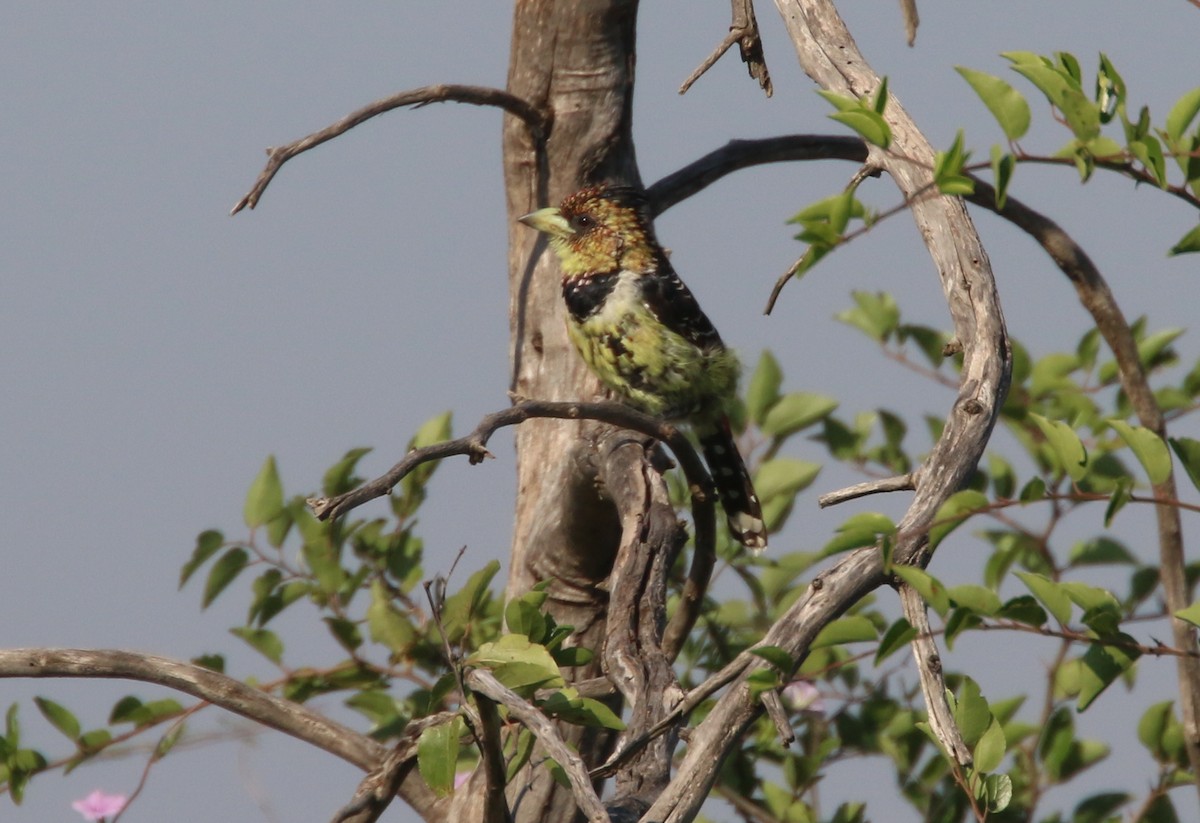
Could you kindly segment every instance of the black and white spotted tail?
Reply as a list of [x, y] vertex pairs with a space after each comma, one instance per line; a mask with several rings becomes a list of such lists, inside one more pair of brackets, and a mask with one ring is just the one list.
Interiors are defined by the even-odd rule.
[[718, 494], [721, 504], [727, 515], [729, 528], [734, 538], [754, 554], [762, 553], [767, 548], [767, 537], [760, 504], [748, 472], [733, 438], [728, 419], [723, 417], [711, 428], [707, 426], [696, 432]]

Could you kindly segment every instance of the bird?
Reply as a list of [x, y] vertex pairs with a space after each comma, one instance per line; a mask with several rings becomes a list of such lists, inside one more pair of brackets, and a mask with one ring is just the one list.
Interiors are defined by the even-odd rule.
[[518, 218], [520, 222], [545, 234], [559, 261], [569, 338], [593, 373], [630, 406], [661, 419], [689, 424], [698, 439], [734, 539], [756, 555], [766, 549], [767, 537], [759, 499], [732, 434], [728, 410], [736, 395], [741, 366], [684, 282], [680, 279], [655, 235], [645, 192], [633, 187], [603, 184], [586, 187], [566, 197], [558, 207], [547, 207]]

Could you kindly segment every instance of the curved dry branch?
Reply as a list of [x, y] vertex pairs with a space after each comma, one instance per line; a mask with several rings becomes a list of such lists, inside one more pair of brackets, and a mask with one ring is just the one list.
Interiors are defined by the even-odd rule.
[[942, 673], [941, 658], [933, 638], [933, 634], [928, 618], [927, 605], [916, 590], [906, 582], [899, 585], [899, 593], [905, 618], [917, 633], [911, 644], [918, 671], [921, 688], [928, 710], [928, 721], [930, 728], [948, 756], [962, 769], [972, 765], [972, 754], [955, 723], [953, 712], [946, 697], [946, 685]]
[[[218, 672], [157, 655], [114, 650], [58, 649], [0, 649], [0, 678], [89, 678], [138, 680], [180, 691], [322, 749], [364, 770], [373, 771], [390, 756], [388, 748], [368, 737], [295, 703], [268, 694]], [[410, 780], [407, 772], [398, 783], [397, 793], [423, 815], [439, 803], [419, 777]], [[407, 759], [415, 758], [416, 739], [425, 727], [446, 720], [442, 714], [409, 723], [399, 747]]]
[[383, 475], [352, 490], [332, 498], [314, 498], [307, 502], [320, 520], [337, 519], [366, 502], [388, 494], [401, 479], [421, 464], [454, 456], [467, 455], [472, 465], [492, 456], [486, 447], [490, 438], [498, 429], [538, 418], [573, 420], [591, 419], [645, 434], [666, 444], [675, 456], [687, 479], [694, 502], [704, 503], [711, 512], [715, 492], [706, 469], [685, 435], [673, 425], [616, 402], [597, 402], [585, 403], [523, 400], [506, 409], [485, 416], [472, 432], [462, 437], [411, 451]]
[[234, 215], [246, 208], [254, 209], [274, 177], [283, 165], [292, 158], [340, 135], [369, 119], [397, 108], [408, 106], [419, 107], [433, 103], [449, 101], [497, 107], [521, 119], [528, 127], [536, 142], [543, 142], [548, 133], [551, 121], [550, 115], [523, 99], [504, 90], [486, 87], [454, 84], [439, 84], [400, 92], [370, 103], [338, 121], [305, 137], [282, 146], [267, 148], [268, 162], [247, 194], [240, 199], [230, 211]]
[[465, 674], [464, 679], [470, 689], [504, 706], [512, 717], [519, 721], [534, 734], [550, 756], [563, 768], [580, 811], [593, 823], [608, 823], [609, 817], [595, 790], [579, 755], [565, 743], [550, 720], [538, 709], [502, 684], [489, 672], [479, 669], [472, 669]]
[[768, 138], [731, 140], [725, 145], [706, 154], [649, 186], [646, 192], [650, 210], [656, 215], [697, 193], [723, 177], [742, 169], [777, 162], [830, 159], [839, 159], [864, 162], [868, 155], [866, 144], [859, 137], [795, 134]]
[[[964, 484], [981, 456], [1007, 390], [1011, 358], [998, 299], [986, 254], [960, 199], [937, 197], [911, 201], [911, 210], [937, 268], [963, 354], [958, 399], [950, 411], [941, 438], [914, 477], [917, 488], [908, 511], [899, 524], [895, 560], [924, 567], [931, 554], [926, 532], [940, 504]], [[762, 710], [745, 681], [749, 669], [767, 665], [756, 661], [743, 672], [692, 734], [675, 779], [648, 813], [653, 820], [690, 821], [716, 778], [720, 764], [713, 754], [728, 752]], [[876, 91], [881, 81], [869, 67], [829, 0], [776, 0], [806, 72], [826, 89], [856, 97]], [[782, 647], [799, 665], [817, 629], [885, 580], [879, 551], [870, 548], [853, 553], [817, 580], [769, 631], [763, 643]], [[894, 97], [883, 114], [893, 133], [898, 156], [871, 150], [867, 160], [890, 173], [907, 200], [929, 183], [933, 150]]]

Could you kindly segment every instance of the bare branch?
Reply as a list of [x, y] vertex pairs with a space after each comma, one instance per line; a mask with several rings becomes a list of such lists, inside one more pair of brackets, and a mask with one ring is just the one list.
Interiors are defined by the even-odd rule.
[[860, 483], [818, 496], [818, 506], [824, 508], [873, 494], [898, 491], [910, 491], [916, 489], [916, 482], [913, 472], [903, 475]]
[[795, 734], [781, 700], [779, 692], [775, 690], [766, 690], [759, 696], [780, 737], [781, 744], [785, 747], [789, 747], [795, 740]]
[[732, 140], [724, 146], [706, 154], [648, 187], [647, 196], [652, 212], [657, 215], [702, 190], [723, 177], [739, 170], [775, 162], [836, 159], [864, 162], [868, 155], [865, 143], [857, 137], [795, 134], [769, 138]]
[[542, 712], [499, 682], [490, 672], [480, 669], [472, 669], [465, 674], [465, 682], [470, 689], [504, 706], [511, 716], [527, 727], [547, 752], [563, 769], [571, 785], [571, 789], [580, 810], [592, 823], [608, 823], [609, 817], [594, 789], [585, 767], [578, 754], [566, 745], [551, 722]]
[[741, 31], [731, 28], [719, 44], [693, 71], [680, 86], [678, 94], [685, 94], [695, 82], [715, 64], [719, 59], [741, 36]]
[[927, 708], [930, 728], [949, 757], [962, 769], [972, 765], [972, 753], [961, 736], [945, 694], [946, 688], [940, 657], [929, 622], [926, 605], [917, 591], [906, 583], [900, 583], [899, 592], [904, 614], [909, 623], [916, 631], [916, 636], [911, 644], [918, 671], [920, 684]]
[[734, 43], [738, 43], [742, 61], [746, 63], [750, 76], [758, 81], [768, 98], [773, 95], [773, 88], [763, 53], [761, 40], [753, 7], [752, 0], [731, 0], [732, 12], [732, 20], [729, 31], [715, 49], [688, 77], [679, 88], [678, 94], [685, 94], [696, 81], [714, 65]]
[[479, 718], [480, 732], [478, 736], [485, 778], [483, 823], [506, 823], [512, 819], [505, 795], [506, 773], [504, 756], [502, 750], [501, 723], [495, 702], [480, 692], [475, 698]]
[[501, 89], [455, 84], [439, 84], [400, 92], [369, 104], [334, 123], [305, 137], [282, 146], [269, 148], [267, 163], [250, 190], [231, 210], [231, 216], [247, 208], [255, 208], [265, 190], [281, 167], [292, 158], [344, 133], [373, 117], [403, 106], [421, 107], [431, 103], [450, 101], [500, 108], [518, 117], [527, 125], [537, 142], [544, 141], [550, 126], [550, 115], [521, 98]]
[[[365, 770], [375, 769], [388, 755], [387, 748], [368, 737], [295, 703], [270, 695], [225, 675], [194, 665], [159, 656], [115, 650], [53, 649], [0, 649], [0, 677], [130, 679], [161, 685], [190, 695], [315, 746]], [[437, 801], [421, 780], [402, 780], [397, 793], [421, 813], [431, 811]], [[410, 724], [405, 731], [405, 740], [415, 740], [424, 724], [444, 721], [446, 716], [436, 715]]]
[[[467, 455], [473, 465], [491, 456], [486, 447], [488, 440], [500, 428], [521, 423], [534, 418], [591, 419], [639, 432], [662, 441], [671, 449], [688, 481], [694, 505], [706, 506], [710, 520], [715, 495], [706, 469], [688, 440], [675, 426], [619, 403], [611, 402], [577, 403], [524, 400], [511, 407], [485, 416], [473, 432], [463, 437], [413, 450], [383, 475], [335, 498], [318, 498], [307, 501], [319, 520], [336, 519], [368, 501], [388, 494], [403, 477], [423, 463], [458, 455]], [[702, 510], [697, 523], [705, 517]]]
[[409, 740], [398, 745], [390, 751], [380, 764], [363, 778], [351, 800], [334, 814], [330, 823], [375, 823], [395, 797], [400, 784], [407, 770], [411, 769], [415, 750]]

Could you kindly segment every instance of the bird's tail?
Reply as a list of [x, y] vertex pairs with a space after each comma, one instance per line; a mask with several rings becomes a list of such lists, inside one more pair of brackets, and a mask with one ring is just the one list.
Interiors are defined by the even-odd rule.
[[697, 436], [717, 490], [721, 504], [727, 514], [729, 527], [734, 538], [753, 553], [761, 553], [767, 547], [767, 537], [760, 504], [748, 472], [732, 435], [728, 418], [723, 416], [712, 424], [697, 427]]

